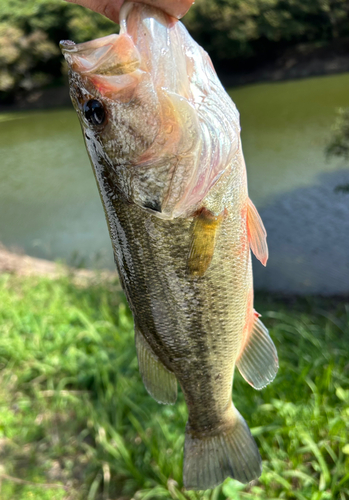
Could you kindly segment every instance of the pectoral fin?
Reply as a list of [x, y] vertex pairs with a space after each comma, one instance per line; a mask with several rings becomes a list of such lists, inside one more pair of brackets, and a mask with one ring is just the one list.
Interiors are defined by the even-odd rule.
[[206, 209], [204, 207], [195, 218], [192, 227], [192, 236], [190, 248], [187, 265], [188, 271], [191, 276], [196, 276], [200, 277], [204, 275], [210, 265], [214, 252], [216, 241], [217, 232], [220, 227], [224, 217], [224, 212], [216, 216]]
[[278, 368], [278, 358], [276, 349], [267, 329], [259, 318], [259, 314], [253, 311], [253, 317], [250, 322], [250, 329], [244, 341], [237, 359], [236, 365], [244, 379], [255, 389], [260, 390], [271, 382], [275, 378]]
[[251, 249], [254, 254], [258, 260], [259, 260], [265, 267], [268, 259], [268, 248], [267, 244], [266, 239], [267, 234], [263, 223], [261, 218], [257, 210], [252, 201], [248, 198], [247, 220], [248, 236]]
[[135, 341], [139, 366], [140, 371], [144, 385], [148, 392], [158, 403], [165, 404], [174, 404], [177, 398], [177, 380], [174, 374], [168, 370], [154, 353], [149, 345], [136, 326], [135, 329]]

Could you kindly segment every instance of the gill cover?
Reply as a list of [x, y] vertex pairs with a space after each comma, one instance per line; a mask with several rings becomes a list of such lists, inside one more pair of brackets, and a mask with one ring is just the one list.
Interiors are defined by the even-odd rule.
[[[144, 4], [126, 3], [121, 9], [120, 33], [78, 45], [68, 41], [61, 42], [61, 47], [70, 69], [71, 96], [82, 125], [88, 150], [95, 168], [106, 168], [119, 189], [129, 201], [137, 204], [163, 218], [186, 217], [195, 211], [213, 186], [231, 164], [239, 146], [239, 116], [235, 106], [222, 87], [206, 52], [192, 39], [183, 25], [159, 10]], [[84, 116], [84, 107], [90, 99], [101, 101], [106, 112], [106, 122], [96, 126]]]

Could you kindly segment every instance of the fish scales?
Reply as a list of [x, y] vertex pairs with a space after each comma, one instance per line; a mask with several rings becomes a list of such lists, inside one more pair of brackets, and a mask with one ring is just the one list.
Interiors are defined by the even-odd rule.
[[263, 264], [267, 258], [266, 233], [257, 211], [248, 197], [246, 171], [241, 145], [237, 110], [221, 86], [207, 55], [190, 37], [183, 26], [156, 9], [141, 4], [125, 4], [121, 12], [121, 33], [79, 45], [69, 42], [60, 43], [69, 66], [71, 97], [80, 119], [86, 144], [105, 211], [120, 279], [134, 317], [136, 346], [140, 370], [147, 390], [159, 403], [175, 403], [178, 382], [184, 394], [188, 410], [184, 455], [183, 481], [186, 488], [205, 489], [213, 487], [229, 476], [244, 482], [257, 478], [261, 471], [260, 455], [246, 423], [232, 403], [232, 386], [235, 366], [253, 387], [260, 389], [274, 378], [277, 368], [276, 351], [266, 329], [253, 309], [253, 285], [250, 247]]

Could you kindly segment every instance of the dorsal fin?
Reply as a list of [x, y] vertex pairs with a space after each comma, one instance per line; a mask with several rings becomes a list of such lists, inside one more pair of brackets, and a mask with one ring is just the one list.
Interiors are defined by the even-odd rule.
[[254, 254], [258, 260], [259, 260], [265, 267], [268, 259], [268, 248], [266, 240], [267, 234], [264, 225], [260, 216], [257, 210], [252, 201], [248, 198], [247, 218], [247, 222], [248, 236], [251, 249]]

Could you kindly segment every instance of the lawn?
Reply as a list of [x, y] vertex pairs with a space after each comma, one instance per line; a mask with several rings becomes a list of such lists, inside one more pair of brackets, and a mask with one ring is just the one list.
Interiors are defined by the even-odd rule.
[[0, 500], [136, 500], [157, 499], [250, 500], [254, 499], [349, 500], [349, 304], [346, 300], [313, 298], [293, 299], [256, 295], [256, 309], [261, 313], [279, 352], [280, 368], [275, 381], [261, 392], [255, 391], [237, 375], [234, 385], [235, 404], [249, 424], [263, 457], [263, 476], [248, 487], [229, 479], [220, 487], [208, 492], [186, 492], [182, 485], [183, 442], [187, 411], [181, 393], [175, 406], [159, 406], [146, 392], [140, 379], [133, 339], [132, 318], [118, 283], [92, 282], [88, 286], [78, 285], [69, 276], [56, 279], [1, 275], [0, 281]]

